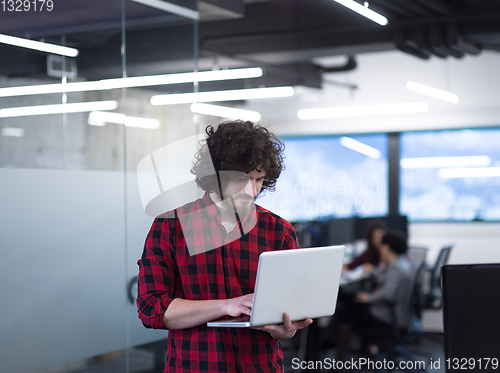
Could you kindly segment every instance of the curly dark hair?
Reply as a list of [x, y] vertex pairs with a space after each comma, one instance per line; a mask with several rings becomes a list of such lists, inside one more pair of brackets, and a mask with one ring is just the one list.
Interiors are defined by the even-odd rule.
[[217, 192], [220, 196], [219, 191], [225, 189], [226, 185], [219, 185], [217, 174], [221, 171], [236, 171], [248, 173], [254, 170], [260, 171], [264, 168], [266, 175], [261, 191], [275, 189], [276, 182], [281, 172], [284, 168], [283, 157], [284, 144], [273, 134], [264, 127], [249, 121], [235, 120], [221, 122], [216, 129], [211, 125], [205, 128], [207, 139], [200, 141], [200, 150], [195, 156], [196, 160], [190, 172], [196, 176], [195, 180], [198, 186], [207, 192]]
[[389, 245], [391, 251], [397, 254], [404, 254], [408, 251], [407, 239], [403, 232], [396, 230], [391, 230], [387, 231], [384, 235], [382, 239], [382, 243]]

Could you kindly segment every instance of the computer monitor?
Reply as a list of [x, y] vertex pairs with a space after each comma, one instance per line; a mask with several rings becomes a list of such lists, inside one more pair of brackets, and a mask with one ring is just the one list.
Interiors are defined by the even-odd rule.
[[408, 232], [408, 222], [406, 216], [392, 215], [387, 216], [364, 218], [357, 217], [341, 219], [330, 219], [325, 222], [328, 233], [324, 245], [332, 245], [343, 244], [366, 238], [366, 233], [368, 225], [375, 220], [379, 220], [386, 224], [388, 228], [400, 231], [407, 236]]
[[486, 372], [498, 372], [500, 368], [500, 278], [500, 264], [470, 264], [468, 265], [446, 265], [442, 267], [443, 293], [443, 311], [445, 346], [445, 366], [446, 372], [457, 372], [466, 370]]

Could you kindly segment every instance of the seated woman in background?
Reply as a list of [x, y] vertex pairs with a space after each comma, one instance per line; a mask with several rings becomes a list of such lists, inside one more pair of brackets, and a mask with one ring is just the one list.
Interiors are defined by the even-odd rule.
[[[342, 297], [343, 305], [338, 311], [337, 318], [339, 325], [338, 340], [339, 344], [338, 359], [344, 361], [347, 357], [347, 348], [350, 335], [352, 329], [381, 326], [389, 326], [396, 321], [398, 327], [402, 328], [405, 320], [404, 307], [404, 300], [411, 280], [412, 266], [406, 255], [407, 249], [406, 237], [402, 233], [395, 231], [384, 233], [379, 251], [380, 259], [380, 264], [372, 271], [371, 276], [375, 285], [373, 292], [358, 292], [354, 294], [347, 294]], [[395, 320], [392, 319], [392, 306], [385, 302], [395, 303]], [[376, 353], [372, 350], [377, 347], [367, 343], [364, 347], [368, 347], [369, 352]]]
[[386, 230], [386, 226], [383, 220], [376, 219], [368, 223], [366, 230], [367, 249], [361, 254], [355, 258], [354, 258], [352, 262], [343, 266], [343, 270], [351, 270], [356, 268], [362, 264], [365, 272], [370, 272], [373, 268], [379, 264], [380, 259], [379, 254], [379, 250], [382, 238]]

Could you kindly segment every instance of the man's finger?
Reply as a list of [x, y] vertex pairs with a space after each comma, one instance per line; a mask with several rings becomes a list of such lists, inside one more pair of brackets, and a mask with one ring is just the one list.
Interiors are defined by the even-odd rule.
[[254, 329], [264, 331], [270, 332], [274, 330], [274, 325], [263, 325], [265, 326], [254, 327]]
[[294, 326], [298, 329], [301, 329], [311, 324], [312, 324], [313, 320], [309, 318], [304, 320], [294, 322]]
[[286, 328], [290, 328], [292, 325], [291, 319], [289, 315], [285, 312], [283, 315], [283, 323]]

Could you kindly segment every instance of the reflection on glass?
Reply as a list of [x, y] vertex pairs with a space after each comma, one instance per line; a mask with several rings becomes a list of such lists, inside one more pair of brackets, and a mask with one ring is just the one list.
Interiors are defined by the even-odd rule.
[[401, 199], [400, 206], [402, 214], [407, 215], [411, 221], [449, 220], [458, 221], [483, 220], [500, 220], [500, 147], [500, 129], [461, 130], [406, 133], [401, 135]]
[[[196, 134], [198, 129], [188, 105], [165, 108], [152, 107], [150, 100], [154, 94], [176, 92], [193, 92], [195, 79], [205, 82], [227, 72], [195, 74], [196, 22], [133, 2], [87, 0], [75, 4], [48, 1], [23, 1], [30, 6], [53, 3], [53, 9], [44, 9], [43, 13], [12, 12], [0, 16], [0, 34], [23, 35], [50, 44], [78, 48], [79, 54], [74, 58], [1, 44], [0, 89], [0, 204], [3, 208], [0, 242], [12, 250], [3, 250], [0, 262], [3, 283], [10, 281], [17, 286], [0, 288], [0, 296], [19, 306], [0, 308], [0, 341], [10, 341], [0, 348], [1, 371], [13, 372], [113, 372], [164, 371], [167, 333], [156, 333], [145, 329], [137, 316], [135, 301], [130, 301], [128, 284], [132, 284], [138, 271], [137, 264], [151, 220], [142, 209], [136, 172], [139, 161], [160, 147]], [[244, 69], [258, 76], [262, 75], [261, 69]], [[27, 219], [34, 218], [38, 223], [27, 226]]]
[[305, 221], [320, 218], [334, 218], [382, 216], [388, 212], [387, 184], [388, 171], [387, 152], [387, 134], [370, 135], [310, 137], [285, 138], [285, 169], [277, 182], [276, 191], [261, 199], [257, 199], [257, 203], [290, 221]]

